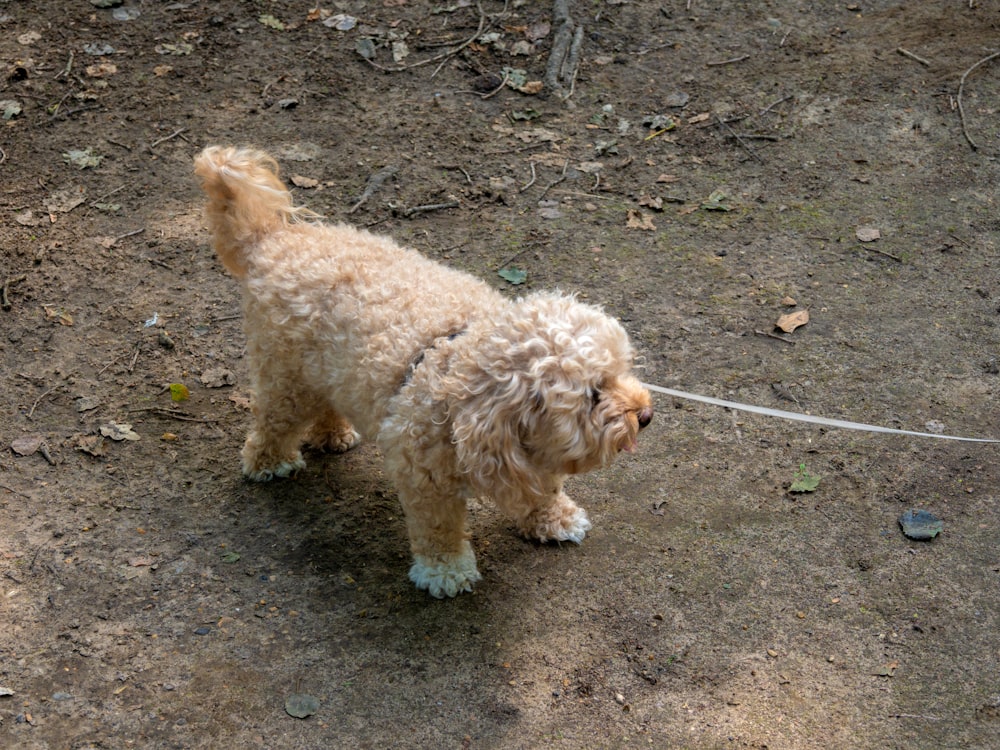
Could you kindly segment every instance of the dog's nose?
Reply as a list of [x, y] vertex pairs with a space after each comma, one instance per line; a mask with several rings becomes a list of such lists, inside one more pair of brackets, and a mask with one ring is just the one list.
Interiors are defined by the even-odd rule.
[[653, 410], [651, 406], [647, 406], [640, 411], [638, 415], [638, 422], [640, 429], [644, 428], [649, 425], [653, 417]]

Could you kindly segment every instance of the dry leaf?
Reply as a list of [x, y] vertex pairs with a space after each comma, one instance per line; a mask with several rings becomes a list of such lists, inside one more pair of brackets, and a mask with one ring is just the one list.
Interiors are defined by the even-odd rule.
[[229, 400], [234, 403], [235, 406], [241, 409], [248, 410], [251, 408], [251, 401], [249, 397], [240, 393], [234, 393], [229, 396]]
[[656, 229], [651, 216], [647, 215], [640, 211], [633, 209], [628, 209], [627, 215], [626, 228], [638, 229], [648, 231], [655, 231]]
[[52, 192], [47, 198], [44, 205], [49, 213], [68, 213], [86, 201], [85, 190], [81, 187]]
[[76, 449], [96, 457], [102, 457], [105, 453], [104, 439], [98, 435], [78, 435], [73, 438], [73, 444]]
[[800, 310], [798, 311], [786, 314], [779, 317], [776, 323], [776, 327], [787, 333], [791, 333], [797, 328], [809, 322], [809, 314], [808, 310]]
[[64, 326], [74, 326], [72, 315], [62, 310], [50, 305], [43, 305], [43, 311], [47, 319], [52, 320]]
[[296, 187], [308, 189], [309, 188], [314, 188], [319, 184], [319, 180], [299, 175], [293, 175], [290, 180]]
[[13, 452], [20, 456], [29, 456], [35, 453], [41, 446], [44, 440], [43, 436], [39, 435], [29, 435], [17, 438], [12, 441], [10, 446]]
[[113, 420], [108, 423], [100, 426], [99, 430], [102, 435], [116, 441], [136, 441], [140, 439], [140, 436], [132, 430], [132, 425], [128, 423], [118, 423]]
[[655, 182], [660, 183], [671, 183], [676, 182], [680, 179], [678, 176], [664, 173], [660, 175], [656, 178]]
[[881, 234], [878, 228], [867, 226], [860, 226], [856, 228], [856, 236], [859, 241], [864, 242], [870, 242], [875, 241], [881, 238]]
[[899, 660], [892, 660], [879, 668], [873, 674], [877, 676], [892, 677], [895, 671], [899, 666]]
[[694, 116], [688, 119], [688, 124], [697, 124], [705, 121], [709, 119], [710, 113], [705, 112]]
[[88, 76], [94, 78], [101, 78], [111, 76], [117, 74], [118, 71], [117, 66], [112, 63], [104, 62], [92, 65], [86, 67], [85, 71]]
[[640, 196], [638, 201], [639, 205], [645, 207], [650, 208], [656, 211], [663, 211], [663, 198], [656, 196], [649, 196], [644, 194]]
[[200, 377], [201, 383], [209, 388], [216, 388], [234, 385], [236, 381], [236, 377], [232, 371], [226, 368], [211, 368], [204, 371]]
[[780, 302], [782, 306], [790, 307], [794, 307], [798, 304], [795, 299], [789, 296], [784, 296]]

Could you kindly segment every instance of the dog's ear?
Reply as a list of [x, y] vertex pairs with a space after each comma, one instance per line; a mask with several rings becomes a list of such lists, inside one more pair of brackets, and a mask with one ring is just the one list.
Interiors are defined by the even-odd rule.
[[520, 373], [511, 373], [509, 379], [454, 404], [452, 410], [452, 439], [455, 446], [459, 469], [468, 476], [475, 489], [495, 495], [500, 492], [518, 495], [544, 493], [544, 480], [534, 463], [525, 441], [537, 426], [542, 407], [541, 400], [532, 393], [530, 378]]

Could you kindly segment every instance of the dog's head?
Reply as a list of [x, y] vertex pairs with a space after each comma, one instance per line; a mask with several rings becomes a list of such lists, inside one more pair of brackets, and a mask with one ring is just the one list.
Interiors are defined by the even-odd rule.
[[552, 476], [584, 472], [610, 464], [619, 452], [634, 450], [639, 431], [651, 421], [653, 413], [649, 393], [631, 373], [634, 353], [622, 326], [597, 308], [557, 294], [538, 294], [517, 303], [476, 351], [478, 366], [460, 383], [463, 394], [452, 414], [452, 430], [461, 468], [472, 477], [478, 488], [495, 492], [504, 487], [522, 492], [544, 492]]

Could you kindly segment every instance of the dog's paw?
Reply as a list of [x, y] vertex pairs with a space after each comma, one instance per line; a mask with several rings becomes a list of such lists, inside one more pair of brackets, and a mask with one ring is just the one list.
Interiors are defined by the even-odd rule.
[[585, 511], [567, 498], [562, 502], [534, 515], [528, 520], [527, 527], [522, 529], [526, 536], [545, 542], [552, 541], [561, 542], [566, 541], [581, 544], [592, 525]]
[[343, 453], [348, 451], [360, 444], [361, 440], [360, 434], [352, 428], [346, 430], [328, 433], [311, 437], [308, 442], [310, 446], [316, 449], [332, 453]]
[[472, 591], [472, 585], [482, 579], [476, 567], [475, 556], [470, 546], [466, 543], [466, 548], [459, 555], [446, 560], [417, 555], [408, 575], [418, 589], [425, 590], [436, 598], [454, 597], [460, 593]]
[[253, 481], [264, 482], [277, 478], [287, 477], [305, 468], [306, 464], [300, 453], [290, 461], [282, 461], [275, 466], [265, 467], [256, 467], [244, 462], [243, 468], [243, 472], [245, 476]]

